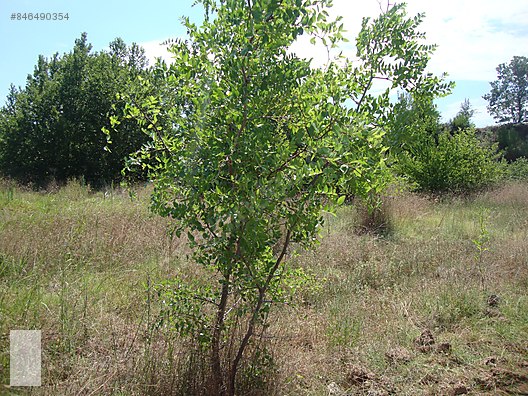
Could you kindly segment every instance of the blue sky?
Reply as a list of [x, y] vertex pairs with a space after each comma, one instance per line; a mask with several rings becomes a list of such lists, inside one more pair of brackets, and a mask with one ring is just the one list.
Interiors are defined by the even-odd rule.
[[[3, 103], [10, 84], [24, 85], [27, 74], [32, 73], [39, 54], [50, 56], [56, 52], [62, 53], [70, 51], [73, 47], [75, 39], [80, 37], [82, 32], [88, 32], [88, 41], [93, 44], [95, 50], [105, 49], [111, 41], [117, 37], [123, 38], [126, 43], [148, 43], [152, 51], [154, 42], [159, 42], [171, 37], [182, 36], [186, 33], [178, 19], [185, 14], [195, 20], [201, 20], [202, 10], [198, 7], [191, 7], [192, 1], [165, 1], [153, 0], [149, 1], [91, 0], [0, 0], [0, 84], [0, 95]], [[11, 13], [49, 13], [68, 13], [69, 19], [60, 21], [11, 20]]]
[[[56, 52], [62, 53], [70, 51], [76, 38], [83, 32], [88, 32], [88, 39], [97, 51], [103, 49], [116, 37], [122, 37], [128, 44], [135, 42], [143, 46], [150, 58], [165, 55], [165, 49], [158, 44], [170, 37], [184, 36], [185, 32], [178, 19], [183, 15], [189, 16], [193, 21], [201, 21], [201, 7], [191, 7], [193, 0], [158, 0], [146, 1], [96, 0], [92, 1], [66, 0], [0, 0], [0, 103], [4, 103], [10, 84], [24, 85], [27, 74], [32, 73], [39, 54], [50, 56]], [[438, 44], [438, 48], [430, 63], [431, 72], [438, 74], [446, 71], [457, 85], [452, 95], [437, 102], [446, 121], [455, 115], [464, 99], [468, 98], [477, 111], [474, 121], [479, 127], [495, 123], [486, 110], [486, 103], [481, 96], [489, 91], [489, 82], [496, 78], [495, 68], [499, 63], [508, 62], [515, 55], [528, 56], [528, 1], [512, 0], [445, 0], [441, 1], [407, 0], [409, 15], [425, 11], [426, 17], [421, 29], [427, 33], [428, 42]], [[378, 0], [334, 0], [333, 15], [342, 15], [351, 40], [358, 34], [362, 16], [376, 16], [379, 12]], [[69, 20], [58, 21], [10, 20], [12, 13], [26, 13], [31, 12], [68, 13]], [[311, 47], [308, 53], [301, 55], [318, 58]], [[353, 47], [349, 55], [353, 58]]]

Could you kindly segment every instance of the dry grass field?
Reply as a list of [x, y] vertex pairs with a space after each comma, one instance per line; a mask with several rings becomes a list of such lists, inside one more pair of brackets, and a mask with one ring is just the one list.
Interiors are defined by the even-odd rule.
[[[437, 200], [404, 193], [385, 198], [385, 211], [390, 230], [383, 236], [360, 232], [361, 215], [353, 206], [341, 207], [320, 232], [321, 244], [313, 251], [299, 251], [291, 260], [317, 277], [318, 283], [300, 291], [295, 304], [276, 307], [268, 331], [258, 342], [264, 344], [266, 353], [245, 367], [241, 376], [241, 395], [495, 395], [528, 394], [528, 184], [509, 184], [469, 199], [453, 198]], [[189, 258], [185, 240], [171, 238], [167, 231], [168, 221], [148, 213], [149, 187], [137, 189], [135, 196], [119, 190], [95, 192], [75, 183], [54, 191], [36, 193], [4, 182], [0, 188], [0, 394], [71, 395], [159, 395], [182, 394], [202, 380], [195, 375], [201, 359], [168, 329], [156, 327], [159, 308], [154, 285], [176, 274], [201, 275]], [[9, 331], [16, 329], [42, 329], [43, 346], [43, 386], [39, 388], [9, 388]]]

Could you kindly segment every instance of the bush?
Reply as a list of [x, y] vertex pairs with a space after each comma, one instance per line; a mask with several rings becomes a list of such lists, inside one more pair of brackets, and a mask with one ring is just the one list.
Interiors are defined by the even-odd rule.
[[505, 178], [511, 180], [525, 181], [528, 182], [528, 158], [521, 157], [516, 160], [510, 164], [506, 165], [505, 174]]
[[507, 161], [511, 162], [521, 157], [528, 158], [528, 123], [522, 123], [520, 124], [506, 124], [479, 129], [478, 132], [481, 137], [490, 141], [498, 143], [498, 147]]
[[401, 172], [409, 177], [410, 181], [416, 184], [419, 191], [434, 193], [450, 192], [455, 193], [469, 193], [483, 188], [493, 183], [499, 179], [501, 173], [496, 146], [484, 146], [477, 138], [473, 129], [469, 129], [452, 134], [445, 132], [439, 133], [436, 143], [434, 137], [430, 137], [413, 155], [406, 153], [402, 156], [399, 166]]

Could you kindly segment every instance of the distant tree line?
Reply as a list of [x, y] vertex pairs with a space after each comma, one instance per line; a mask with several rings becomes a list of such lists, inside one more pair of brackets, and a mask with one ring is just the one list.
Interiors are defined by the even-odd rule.
[[[175, 88], [167, 86], [166, 67], [149, 67], [144, 50], [135, 44], [129, 46], [119, 37], [111, 42], [107, 50], [94, 52], [84, 32], [75, 42], [73, 50], [62, 55], [57, 53], [50, 58], [39, 57], [33, 73], [28, 76], [24, 87], [11, 86], [5, 105], [0, 110], [0, 176], [13, 178], [19, 182], [39, 187], [53, 181], [61, 183], [73, 178], [81, 178], [95, 187], [121, 181], [124, 166], [133, 167], [134, 161], [130, 155], [155, 140], [156, 130], [146, 131], [137, 121], [141, 112], [148, 113], [151, 105], [162, 97], [163, 110], [156, 121], [159, 129], [172, 129], [170, 117], [165, 117], [176, 104], [169, 101], [175, 96], [165, 94]], [[528, 158], [528, 58], [515, 56], [510, 63], [497, 66], [498, 80], [491, 83], [491, 92], [483, 97], [489, 102], [488, 109], [501, 125], [477, 130], [472, 121], [475, 112], [467, 99], [453, 119], [444, 124], [429, 94], [418, 90], [400, 96], [384, 122], [388, 125], [383, 144], [388, 148], [383, 157], [364, 166], [373, 167], [385, 162], [393, 173], [408, 180], [418, 190], [428, 192], [461, 192], [479, 189], [496, 181], [500, 174], [499, 151], [509, 163], [519, 158]], [[361, 184], [366, 196], [379, 190], [387, 182], [374, 186], [372, 180], [358, 176], [350, 181], [357, 191]], [[147, 159], [143, 158], [134, 178], [145, 179]]]
[[96, 187], [120, 179], [125, 157], [140, 147], [147, 139], [135, 122], [124, 121], [116, 129], [111, 150], [105, 150], [107, 140], [101, 129], [109, 124], [109, 116], [114, 112], [121, 112], [127, 103], [124, 93], [133, 92], [138, 84], [138, 77], [148, 77], [148, 63], [143, 49], [135, 44], [128, 46], [119, 38], [112, 41], [106, 51], [93, 52], [85, 32], [75, 42], [73, 50], [61, 56], [57, 53], [48, 59], [41, 55], [32, 74], [28, 75], [25, 87], [19, 88], [11, 85], [5, 106], [0, 109], [0, 173], [24, 183], [42, 186], [51, 181], [64, 182], [71, 178], [82, 178]]

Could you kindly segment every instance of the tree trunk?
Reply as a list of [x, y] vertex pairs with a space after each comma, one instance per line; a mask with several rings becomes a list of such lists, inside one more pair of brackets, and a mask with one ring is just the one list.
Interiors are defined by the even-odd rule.
[[254, 329], [264, 302], [267, 291], [271, 282], [285, 255], [290, 241], [291, 233], [288, 229], [282, 249], [275, 263], [268, 274], [263, 285], [259, 287], [259, 294], [256, 305], [252, 312], [251, 318], [249, 320], [246, 333], [240, 345], [235, 358], [229, 370], [228, 389], [228, 396], [234, 396], [236, 387], [236, 378], [238, 367], [244, 352], [254, 332]]
[[245, 335], [240, 345], [236, 356], [234, 360], [230, 369], [229, 375], [228, 392], [228, 396], [235, 396], [236, 379], [236, 375], [238, 370], [238, 366], [245, 350], [254, 332], [254, 327], [261, 309], [264, 301], [265, 293], [263, 289], [259, 293], [259, 297], [251, 318], [248, 324], [248, 327]]
[[223, 373], [220, 354], [220, 345], [224, 324], [224, 317], [228, 300], [229, 288], [228, 276], [224, 283], [223, 282], [220, 302], [218, 306], [215, 324], [213, 334], [211, 348], [211, 383], [210, 390], [212, 395], [225, 396], [226, 394], [226, 389], [224, 383]]

